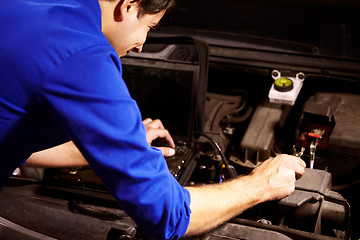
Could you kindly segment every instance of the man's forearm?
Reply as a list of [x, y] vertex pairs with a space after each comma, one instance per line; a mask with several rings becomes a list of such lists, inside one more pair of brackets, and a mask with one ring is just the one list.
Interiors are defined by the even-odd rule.
[[252, 207], [261, 202], [263, 189], [262, 187], [256, 185], [251, 176], [245, 176], [237, 179], [219, 184], [201, 186], [199, 187], [187, 187], [191, 197], [191, 217], [189, 227], [185, 235], [191, 235], [203, 233], [216, 227], [238, 215], [247, 209]]
[[72, 141], [67, 142], [58, 146], [41, 151], [33, 153], [30, 157], [26, 162], [26, 166], [35, 167], [62, 167], [83, 166], [88, 165], [86, 160]]

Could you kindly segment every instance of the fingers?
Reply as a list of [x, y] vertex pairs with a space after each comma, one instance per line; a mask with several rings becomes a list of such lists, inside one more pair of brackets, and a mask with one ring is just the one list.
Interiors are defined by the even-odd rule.
[[171, 136], [167, 130], [166, 129], [148, 128], [147, 131], [147, 140], [150, 146], [155, 139], [159, 138], [163, 138], [168, 143], [169, 147], [174, 148], [175, 146], [174, 142]]
[[302, 178], [301, 177], [305, 172], [306, 165], [304, 161], [299, 158], [299, 160], [300, 160], [302, 161], [298, 161], [298, 165], [297, 163], [294, 168], [296, 177], [296, 179]]
[[304, 169], [306, 167], [306, 163], [299, 157], [291, 156], [294, 157], [296, 160], [297, 158], [298, 164], [300, 164]]
[[147, 119], [143, 120], [143, 124], [144, 124], [146, 128], [152, 128], [165, 129], [162, 123], [159, 119], [153, 120], [150, 118], [145, 118]]
[[175, 154], [175, 150], [173, 148], [163, 147], [156, 147], [161, 150], [163, 154], [163, 156], [168, 157], [173, 156]]
[[151, 122], [153, 120], [151, 118], [147, 118], [142, 121], [144, 125], [145, 125]]
[[299, 179], [305, 172], [306, 165], [304, 161], [300, 158], [295, 156], [288, 155], [282, 154], [284, 155], [280, 155], [279, 157], [281, 161], [280, 163], [282, 166], [284, 168], [291, 173], [297, 178], [294, 179]]
[[282, 156], [286, 158], [284, 161], [288, 161], [290, 165], [289, 168], [290, 171], [294, 171], [295, 175], [296, 175], [297, 179], [301, 177], [305, 172], [306, 164], [301, 158], [293, 156], [288, 155], [284, 155]]
[[[164, 127], [162, 123], [159, 119], [153, 120], [150, 118], [145, 118], [147, 119], [143, 120], [143, 123], [146, 129], [147, 134], [146, 135], [147, 140], [150, 146], [154, 140], [158, 138], [162, 138], [166, 141], [170, 148], [174, 148], [175, 146], [174, 142], [170, 134]], [[167, 155], [172, 154], [166, 152]], [[165, 151], [169, 151], [171, 150], [167, 150]]]

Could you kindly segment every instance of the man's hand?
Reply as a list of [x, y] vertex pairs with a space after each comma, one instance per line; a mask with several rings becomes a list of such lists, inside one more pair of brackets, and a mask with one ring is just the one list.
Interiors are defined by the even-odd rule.
[[169, 147], [156, 147], [161, 150], [164, 156], [171, 156], [175, 154], [174, 148], [175, 146], [174, 142], [171, 136], [168, 131], [164, 127], [162, 123], [159, 119], [153, 120], [149, 118], [146, 119], [142, 121], [146, 129], [147, 134], [146, 135], [147, 141], [151, 147], [152, 142], [156, 139], [160, 138], [164, 139]]
[[289, 195], [294, 191], [295, 187], [295, 181], [299, 178], [304, 174], [306, 165], [305, 162], [298, 157], [287, 155], [279, 155], [274, 158], [264, 161], [261, 165], [254, 169], [251, 175], [254, 179], [254, 180], [263, 185], [264, 189], [263, 195], [261, 201], [266, 201], [277, 200], [285, 197]]

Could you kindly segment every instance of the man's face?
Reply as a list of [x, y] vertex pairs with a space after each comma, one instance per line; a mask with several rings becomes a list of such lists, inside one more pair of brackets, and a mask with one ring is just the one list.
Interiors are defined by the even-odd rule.
[[153, 15], [146, 14], [138, 17], [138, 9], [137, 5], [132, 5], [124, 9], [121, 13], [121, 17], [118, 19], [116, 19], [116, 14], [114, 20], [114, 14], [111, 19], [110, 17], [104, 18], [104, 12], [103, 15], [103, 32], [117, 52], [120, 57], [125, 56], [128, 52], [132, 51], [137, 52], [141, 52], [146, 39], [148, 33], [150, 29], [156, 26], [164, 15], [166, 11], [163, 11]]

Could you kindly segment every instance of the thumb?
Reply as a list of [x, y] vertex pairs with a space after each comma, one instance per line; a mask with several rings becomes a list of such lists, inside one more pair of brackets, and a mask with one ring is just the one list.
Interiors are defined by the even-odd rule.
[[175, 154], [175, 150], [173, 148], [165, 147], [158, 147], [156, 148], [160, 149], [165, 157], [169, 157], [174, 155]]

